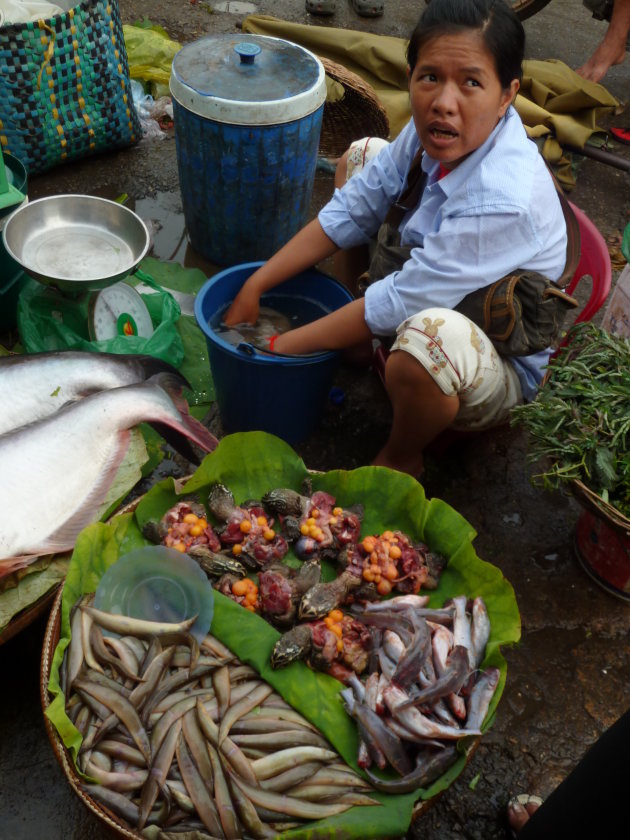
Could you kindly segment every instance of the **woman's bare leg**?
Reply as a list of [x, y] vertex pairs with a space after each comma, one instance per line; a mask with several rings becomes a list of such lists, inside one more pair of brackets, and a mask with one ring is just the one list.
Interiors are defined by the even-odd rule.
[[374, 460], [373, 465], [387, 466], [418, 477], [423, 469], [423, 450], [437, 435], [451, 425], [459, 411], [459, 397], [444, 394], [433, 378], [421, 364], [407, 352], [398, 350], [391, 353], [387, 361], [385, 374], [386, 386], [393, 408], [393, 421], [389, 438]]

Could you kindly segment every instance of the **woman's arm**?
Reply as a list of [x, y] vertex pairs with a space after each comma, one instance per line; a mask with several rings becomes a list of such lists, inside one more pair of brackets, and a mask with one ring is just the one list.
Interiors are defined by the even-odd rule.
[[287, 332], [279, 336], [274, 343], [274, 350], [284, 354], [302, 354], [324, 350], [339, 350], [360, 344], [373, 337], [365, 321], [364, 314], [364, 299], [360, 298], [349, 303], [337, 310], [304, 326]]
[[263, 293], [335, 253], [338, 249], [334, 242], [325, 234], [318, 220], [314, 219], [303, 228], [251, 276], [247, 280], [239, 292], [224, 318], [225, 325], [232, 326], [241, 323], [255, 323], [259, 313], [259, 300]]

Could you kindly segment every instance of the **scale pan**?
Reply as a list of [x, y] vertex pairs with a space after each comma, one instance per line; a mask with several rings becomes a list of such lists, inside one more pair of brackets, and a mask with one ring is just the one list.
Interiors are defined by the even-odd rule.
[[95, 196], [70, 194], [46, 197], [23, 204], [7, 218], [3, 230], [3, 241], [8, 254], [32, 277], [43, 284], [54, 286], [61, 290], [76, 293], [104, 288], [123, 279], [133, 272], [150, 248], [150, 236], [146, 225], [136, 213], [116, 202]]

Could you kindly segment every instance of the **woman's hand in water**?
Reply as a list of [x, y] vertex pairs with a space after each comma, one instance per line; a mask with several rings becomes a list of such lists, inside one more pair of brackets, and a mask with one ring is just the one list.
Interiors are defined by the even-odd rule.
[[259, 296], [247, 291], [244, 286], [230, 306], [222, 321], [230, 327], [245, 323], [251, 324], [255, 324], [259, 316]]
[[255, 323], [259, 316], [259, 302], [262, 295], [266, 292], [335, 253], [338, 249], [334, 242], [325, 234], [318, 220], [314, 219], [310, 222], [275, 254], [249, 277], [225, 315], [224, 322], [228, 327], [241, 323]]

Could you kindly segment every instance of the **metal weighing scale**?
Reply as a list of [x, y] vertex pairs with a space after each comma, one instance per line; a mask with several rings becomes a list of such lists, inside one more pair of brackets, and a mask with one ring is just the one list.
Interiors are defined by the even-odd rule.
[[21, 206], [8, 217], [2, 232], [6, 250], [28, 275], [48, 288], [42, 290], [42, 305], [49, 306], [52, 315], [75, 329], [88, 330], [89, 340], [107, 340], [120, 335], [150, 337], [153, 332], [152, 320], [141, 295], [124, 280], [132, 273], [149, 250], [150, 242], [149, 231], [144, 223], [133, 211], [114, 201], [87, 195], [61, 195], [39, 199]]
[[153, 332], [152, 320], [146, 305], [141, 296], [134, 288], [123, 281], [119, 281], [110, 286], [91, 294], [88, 315], [88, 327], [91, 338], [97, 341], [106, 340], [119, 336], [129, 336], [133, 335], [147, 338], [151, 336]]

